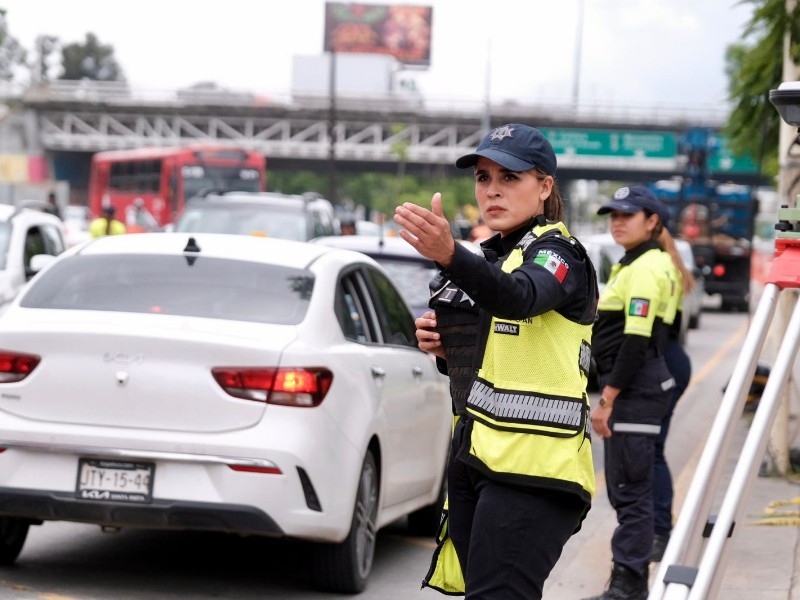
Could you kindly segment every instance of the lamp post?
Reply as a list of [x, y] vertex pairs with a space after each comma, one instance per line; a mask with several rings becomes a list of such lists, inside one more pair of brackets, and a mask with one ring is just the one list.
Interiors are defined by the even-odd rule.
[[336, 153], [336, 141], [335, 137], [336, 131], [337, 114], [336, 103], [336, 54], [335, 50], [330, 50], [329, 79], [329, 111], [328, 134], [328, 159], [327, 163], [328, 177], [328, 198], [332, 204], [337, 205], [337, 194], [336, 167], [335, 163]]
[[584, 9], [585, 0], [578, 0], [578, 22], [576, 35], [574, 65], [572, 99], [574, 108], [577, 110], [579, 98], [579, 88], [581, 63]]
[[489, 132], [491, 128], [491, 106], [490, 102], [491, 80], [491, 50], [492, 46], [491, 41], [491, 36], [487, 41], [487, 49], [485, 69], [484, 110], [483, 110], [481, 127], [484, 134]]

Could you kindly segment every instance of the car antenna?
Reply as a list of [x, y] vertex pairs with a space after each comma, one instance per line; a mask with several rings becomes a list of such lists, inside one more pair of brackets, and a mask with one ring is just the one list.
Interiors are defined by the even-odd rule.
[[[202, 249], [198, 246], [194, 237], [190, 237], [183, 251], [183, 252], [187, 252], [198, 253]], [[195, 262], [198, 256], [186, 256], [187, 264], [191, 267]]]
[[189, 237], [188, 241], [183, 251], [186, 252], [200, 252], [201, 250], [199, 246], [198, 246], [194, 237]]

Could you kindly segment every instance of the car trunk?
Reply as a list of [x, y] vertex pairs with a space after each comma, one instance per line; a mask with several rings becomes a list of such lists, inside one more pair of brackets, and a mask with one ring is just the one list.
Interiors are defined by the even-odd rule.
[[61, 318], [46, 319], [47, 311], [36, 311], [41, 314], [35, 326], [29, 323], [18, 331], [5, 331], [1, 345], [2, 349], [39, 355], [42, 361], [27, 378], [18, 383], [2, 385], [0, 410], [24, 418], [43, 421], [127, 428], [137, 428], [195, 432], [215, 432], [252, 427], [262, 418], [266, 405], [260, 402], [234, 398], [223, 391], [211, 375], [211, 368], [226, 366], [276, 366], [283, 350], [296, 336], [295, 327], [166, 316], [86, 313], [93, 316], [82, 323], [78, 312], [69, 324]]

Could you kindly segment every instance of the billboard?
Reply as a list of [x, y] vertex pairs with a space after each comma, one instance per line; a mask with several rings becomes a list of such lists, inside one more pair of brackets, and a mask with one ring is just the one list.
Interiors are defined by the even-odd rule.
[[325, 52], [353, 53], [389, 54], [405, 65], [426, 67], [430, 65], [430, 56], [432, 8], [424, 6], [356, 4], [350, 3], [328, 2], [326, 6], [324, 48]]

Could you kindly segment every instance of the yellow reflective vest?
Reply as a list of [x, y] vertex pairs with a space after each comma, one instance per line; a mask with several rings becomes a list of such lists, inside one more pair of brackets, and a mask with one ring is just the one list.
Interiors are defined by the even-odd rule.
[[112, 219], [109, 224], [108, 218], [100, 217], [93, 220], [90, 224], [89, 232], [92, 238], [101, 237], [107, 235], [121, 235], [127, 232], [126, 226], [121, 222], [115, 219]]

